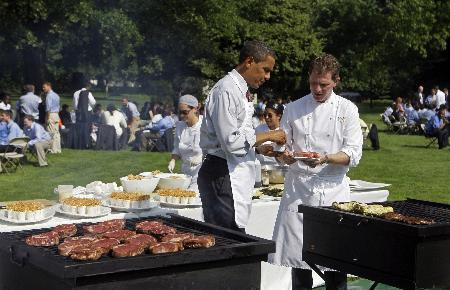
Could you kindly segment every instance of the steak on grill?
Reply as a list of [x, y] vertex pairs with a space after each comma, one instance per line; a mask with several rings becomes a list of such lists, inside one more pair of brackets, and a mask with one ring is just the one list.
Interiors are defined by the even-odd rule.
[[174, 234], [177, 232], [175, 228], [165, 225], [161, 225], [159, 226], [147, 227], [139, 228], [139, 232], [156, 236], [158, 238], [170, 234]]
[[136, 235], [136, 232], [128, 230], [122, 230], [123, 229], [119, 230], [109, 231], [100, 235], [105, 238], [112, 238], [117, 239], [121, 241], [124, 241], [125, 239], [130, 237]]
[[101, 222], [96, 224], [85, 226], [83, 226], [83, 230], [85, 234], [89, 234], [94, 235], [102, 234], [106, 232], [114, 230], [123, 229], [125, 224], [125, 220], [121, 219], [114, 219], [116, 220], [112, 220]]
[[103, 254], [108, 254], [114, 246], [116, 246], [120, 244], [120, 242], [118, 239], [110, 238], [103, 238], [95, 241], [89, 246], [93, 248], [98, 248], [102, 250]]
[[123, 229], [125, 225], [125, 220], [123, 219], [115, 219], [111, 220], [105, 221], [100, 224], [102, 224], [109, 227], [113, 229]]
[[59, 234], [59, 238], [63, 238], [70, 237], [76, 235], [77, 231], [77, 228], [75, 224], [62, 224], [64, 225], [59, 225], [54, 228], [53, 227], [53, 231], [58, 233]]
[[69, 257], [75, 260], [85, 261], [90, 260], [98, 260], [102, 255], [104, 251], [100, 248], [96, 248], [89, 246], [85, 247], [78, 247], [72, 250]]
[[144, 221], [136, 223], [135, 228], [138, 232], [141, 229], [147, 230], [151, 228], [162, 226], [164, 224], [160, 221]]
[[176, 234], [169, 234], [161, 238], [161, 241], [164, 242], [181, 242], [186, 239], [195, 237], [194, 236], [194, 235], [190, 233], [180, 233]]
[[215, 245], [215, 237], [211, 235], [202, 235], [198, 236], [194, 236], [193, 238], [190, 238], [183, 240], [183, 246], [186, 248], [207, 248], [211, 247]]
[[137, 243], [128, 243], [124, 244], [118, 245], [112, 248], [112, 255], [119, 258], [122, 257], [130, 257], [139, 255], [143, 253], [145, 249], [146, 248], [142, 245]]
[[79, 248], [83, 248], [88, 247], [91, 243], [92, 242], [88, 242], [79, 240], [78, 241], [66, 242], [62, 243], [59, 245], [58, 246], [58, 251], [60, 255], [65, 256], [69, 256], [72, 252], [73, 251]]
[[27, 237], [25, 241], [27, 245], [34, 246], [45, 246], [43, 247], [51, 246], [59, 244], [59, 235], [57, 232], [51, 231]]
[[435, 224], [434, 220], [425, 218], [416, 217], [408, 216], [398, 213], [387, 213], [383, 215], [384, 218], [388, 220], [401, 222], [414, 225], [426, 225]]
[[88, 243], [88, 242], [92, 242], [96, 240], [97, 240], [97, 238], [90, 236], [78, 236], [74, 237], [69, 237], [64, 240], [64, 243], [71, 242], [76, 242], [78, 241]]
[[156, 243], [157, 243], [157, 239], [152, 236], [144, 234], [136, 234], [136, 235], [129, 237], [125, 239], [125, 243], [133, 243], [142, 245], [145, 248], [147, 248], [152, 245]]
[[149, 248], [152, 254], [156, 254], [171, 253], [180, 251], [184, 249], [181, 243], [163, 242], [150, 246], [150, 248]]

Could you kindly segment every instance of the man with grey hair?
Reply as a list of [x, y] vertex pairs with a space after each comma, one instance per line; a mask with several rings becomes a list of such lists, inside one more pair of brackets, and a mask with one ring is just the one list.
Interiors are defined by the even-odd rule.
[[39, 119], [39, 105], [42, 101], [42, 99], [38, 96], [34, 94], [35, 90], [35, 86], [31, 84], [28, 84], [24, 86], [24, 90], [26, 91], [26, 94], [20, 97], [19, 101], [17, 105], [18, 112], [20, 112], [20, 117], [19, 115], [21, 122], [20, 122], [22, 125], [22, 116], [29, 115], [33, 116], [34, 119], [37, 120]]
[[239, 63], [235, 68], [215, 84], [209, 93], [204, 106], [204, 116], [201, 127], [200, 146], [205, 156], [198, 178], [198, 185], [203, 207], [204, 221], [235, 230], [245, 231], [251, 209], [252, 194], [255, 181], [255, 147], [267, 141], [285, 144], [285, 133], [280, 130], [255, 134], [252, 122], [254, 107], [248, 91], [249, 86], [256, 89], [269, 79], [275, 64], [275, 53], [264, 43], [257, 41], [247, 41], [240, 52]]
[[416, 93], [414, 93], [412, 101], [412, 105], [414, 106], [416, 104], [420, 105], [424, 103], [424, 99], [423, 88], [424, 90], [423, 86], [420, 85]]

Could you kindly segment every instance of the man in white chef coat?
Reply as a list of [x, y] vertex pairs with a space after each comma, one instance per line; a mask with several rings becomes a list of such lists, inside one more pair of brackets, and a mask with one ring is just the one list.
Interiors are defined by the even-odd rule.
[[[341, 202], [350, 200], [350, 190], [346, 175], [349, 168], [357, 165], [361, 159], [363, 142], [359, 119], [358, 108], [350, 101], [335, 94], [333, 90], [339, 82], [339, 63], [332, 55], [326, 54], [312, 61], [309, 70], [309, 82], [311, 93], [298, 100], [287, 105], [281, 121], [281, 127], [286, 133], [286, 150], [279, 159], [284, 163], [290, 165], [285, 181], [285, 193], [281, 201], [272, 239], [276, 240], [276, 253], [270, 256], [269, 261], [275, 264], [292, 267], [292, 279], [293, 289], [312, 289], [312, 271], [302, 259], [303, 231], [303, 215], [298, 212], [298, 205], [303, 204], [317, 206], [330, 206], [334, 201]], [[327, 289], [346, 289], [346, 274], [334, 271], [325, 271]], [[293, 157], [295, 153], [300, 151], [316, 152], [320, 153], [320, 160], [312, 162], [306, 162], [296, 161]]]
[[257, 41], [247, 41], [241, 49], [238, 66], [216, 83], [207, 97], [204, 108], [204, 118], [201, 126], [200, 143], [205, 158], [198, 176], [198, 186], [202, 202], [204, 218], [206, 222], [232, 229], [244, 231], [250, 214], [253, 189], [255, 181], [255, 151], [253, 147], [268, 141], [285, 144], [285, 133], [281, 130], [256, 134], [253, 128], [252, 119], [254, 109], [253, 102], [249, 99], [248, 87], [257, 88], [269, 79], [275, 63], [275, 53], [264, 43]]

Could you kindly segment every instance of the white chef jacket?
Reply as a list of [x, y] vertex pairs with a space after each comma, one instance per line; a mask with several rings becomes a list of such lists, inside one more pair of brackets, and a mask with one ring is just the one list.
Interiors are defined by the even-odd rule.
[[310, 268], [302, 260], [303, 232], [303, 215], [298, 212], [298, 204], [317, 206], [331, 205], [334, 201], [348, 201], [350, 191], [347, 178], [345, 176], [350, 167], [358, 164], [362, 155], [362, 135], [357, 107], [350, 101], [337, 95], [333, 92], [328, 100], [323, 103], [316, 102], [311, 94], [287, 105], [282, 117], [281, 128], [285, 130], [287, 137], [286, 146], [288, 150], [299, 151], [314, 151], [322, 154], [343, 152], [350, 157], [350, 165], [323, 164], [312, 168], [301, 162], [296, 162], [290, 165], [285, 180], [285, 192], [281, 201], [272, 239], [276, 241], [276, 253], [269, 256], [269, 261], [275, 264], [299, 268]]
[[202, 122], [203, 117], [199, 116], [198, 122], [191, 127], [188, 126], [186, 122], [182, 121], [177, 122], [176, 126], [174, 142], [174, 147], [172, 153], [180, 157], [182, 161], [182, 172], [187, 175], [191, 177], [191, 182], [189, 188], [190, 189], [198, 192], [197, 179], [199, 170], [201, 166], [202, 160], [202, 150], [199, 145], [200, 139], [200, 129]]
[[[278, 163], [275, 157], [271, 157], [260, 154], [256, 154], [256, 158], [260, 161], [261, 165], [278, 165]], [[256, 134], [264, 132], [268, 132], [271, 131], [267, 124], [266, 123], [262, 123], [264, 124], [261, 124], [255, 128], [255, 132]], [[269, 142], [264, 142], [263, 145], [269, 144], [268, 145], [274, 144], [273, 143], [273, 142], [267, 141]], [[280, 128], [276, 128], [276, 130], [278, 129]]]

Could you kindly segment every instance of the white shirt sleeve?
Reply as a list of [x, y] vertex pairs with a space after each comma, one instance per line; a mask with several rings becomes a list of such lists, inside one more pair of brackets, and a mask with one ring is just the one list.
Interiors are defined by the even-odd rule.
[[73, 98], [73, 109], [76, 110], [77, 110], [78, 103], [79, 93], [77, 94], [78, 91], [74, 93]]
[[238, 127], [238, 122], [236, 113], [236, 109], [240, 108], [242, 104], [236, 103], [229, 91], [219, 91], [217, 95], [209, 101], [214, 102], [210, 108], [210, 116], [213, 122], [216, 134], [223, 151], [240, 156], [247, 154], [247, 151], [256, 143], [256, 136], [253, 130], [249, 130], [244, 126]]
[[172, 154], [176, 155], [180, 157], [181, 157], [181, 155], [179, 151], [179, 147], [180, 139], [182, 131], [181, 128], [181, 122], [179, 122], [176, 127], [176, 129], [174, 139], [174, 146], [172, 152]]
[[359, 121], [359, 115], [357, 107], [353, 104], [349, 104], [345, 116], [345, 120], [343, 138], [343, 146], [341, 151], [348, 155], [350, 159], [349, 166], [353, 167], [357, 166], [362, 156], [362, 150], [363, 138], [361, 129]]
[[91, 92], [90, 91], [88, 96], [89, 100], [89, 104], [92, 108], [96, 103], [96, 101], [93, 96]]
[[284, 130], [286, 135], [286, 143], [285, 145], [287, 150], [292, 151], [293, 145], [293, 138], [292, 140], [293, 132], [292, 127], [289, 118], [289, 114], [290, 106], [286, 106], [286, 108], [284, 111], [282, 118], [280, 122], [280, 129]]

